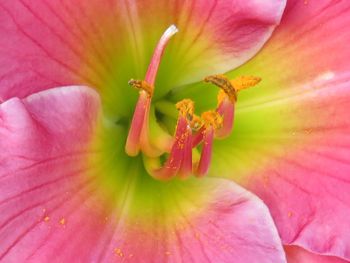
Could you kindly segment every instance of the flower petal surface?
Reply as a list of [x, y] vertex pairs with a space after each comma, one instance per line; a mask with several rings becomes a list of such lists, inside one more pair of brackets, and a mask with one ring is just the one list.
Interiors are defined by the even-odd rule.
[[199, 80], [207, 74], [229, 70], [240, 65], [256, 53], [267, 39], [279, 21], [285, 5], [285, 0], [271, 0], [263, 1], [251, 0], [219, 1], [215, 0], [185, 1], [170, 0], [164, 1], [153, 0], [131, 1], [116, 0], [108, 1], [93, 0], [88, 2], [74, 1], [44, 1], [17, 0], [0, 4], [0, 34], [7, 37], [0, 38], [0, 101], [16, 96], [24, 97], [38, 91], [62, 85], [83, 84], [93, 87], [101, 91], [104, 107], [110, 110], [110, 114], [128, 115], [136, 99], [135, 92], [126, 85], [129, 78], [143, 78], [156, 43], [164, 30], [171, 24], [175, 23], [180, 31], [166, 55], [162, 64], [157, 85], [156, 96], [162, 96], [175, 86]]
[[285, 262], [285, 256], [278, 234], [268, 210], [261, 200], [242, 188], [224, 179], [207, 178], [202, 180], [174, 181], [166, 183], [154, 180], [146, 174], [139, 159], [122, 157], [122, 145], [109, 134], [117, 136], [125, 132], [118, 125], [109, 123], [102, 118], [100, 100], [96, 92], [89, 88], [74, 86], [52, 89], [34, 94], [24, 99], [13, 98], [4, 102], [0, 106], [0, 198], [0, 259], [5, 262], [177, 262], [232, 262], [233, 257], [238, 262]]
[[[350, 40], [350, 3], [346, 1], [292, 1], [288, 2], [281, 24], [261, 52], [245, 65], [230, 73], [230, 77], [253, 74], [262, 78], [262, 82], [256, 87], [240, 93], [238, 99], [233, 134], [229, 139], [217, 142], [214, 147], [211, 175], [231, 178], [247, 187], [265, 201], [271, 211], [284, 243], [297, 245], [316, 253], [338, 256], [350, 260], [350, 238], [348, 231], [350, 224], [350, 136], [350, 120], [349, 116], [350, 102], [350, 50], [347, 46]], [[215, 100], [199, 99], [197, 104], [199, 108], [213, 107]], [[188, 89], [187, 94], [198, 94], [205, 87], [198, 85]], [[212, 93], [214, 99], [217, 91], [214, 87]]]
[[[106, 123], [98, 132], [98, 123], [101, 119], [99, 97], [93, 90], [83, 87], [63, 87], [40, 92], [23, 99], [14, 98], [0, 104], [0, 145], [2, 150], [0, 156], [0, 237], [2, 241], [0, 247], [0, 259], [7, 262], [190, 262], [232, 262], [233, 257], [238, 262], [285, 262], [285, 255], [276, 229], [266, 206], [256, 197], [242, 188], [223, 179], [190, 180], [165, 183], [156, 181], [145, 173], [138, 159], [124, 159], [116, 154], [119, 146], [110, 141], [106, 149], [100, 141], [105, 135], [101, 130], [110, 128]], [[108, 157], [104, 151], [109, 147], [116, 149]]]
[[290, 263], [345, 263], [350, 262], [336, 257], [318, 255], [305, 250], [299, 247], [295, 246], [287, 246], [285, 247], [287, 258], [287, 262]]

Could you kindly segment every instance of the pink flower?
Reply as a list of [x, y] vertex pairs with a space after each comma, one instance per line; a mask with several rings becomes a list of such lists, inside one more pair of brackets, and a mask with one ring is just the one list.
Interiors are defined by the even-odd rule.
[[[0, 197], [0, 262], [199, 262], [231, 263], [236, 262], [341, 263], [350, 261], [350, 188], [350, 130], [349, 47], [350, 2], [331, 0], [307, 1], [285, 0], [212, 0], [184, 1], [171, 0], [47, 1], [14, 0], [0, 3]], [[131, 84], [140, 89], [137, 103], [138, 92], [128, 86], [129, 79]], [[257, 86], [240, 92], [238, 87]], [[218, 87], [222, 90], [217, 100]]]

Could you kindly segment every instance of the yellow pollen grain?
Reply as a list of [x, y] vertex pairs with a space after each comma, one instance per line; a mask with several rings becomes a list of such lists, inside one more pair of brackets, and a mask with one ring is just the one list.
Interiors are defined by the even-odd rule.
[[152, 85], [151, 85], [147, 82], [143, 80], [136, 80], [132, 79], [130, 80], [129, 80], [128, 84], [133, 87], [137, 89], [145, 91], [149, 96], [152, 96], [153, 92], [154, 89]]
[[66, 223], [66, 222], [65, 218], [61, 218], [59, 222], [61, 225], [65, 225]]
[[48, 222], [50, 219], [50, 217], [48, 216], [46, 216], [42, 219], [46, 222]]
[[188, 120], [191, 121], [194, 113], [194, 103], [192, 100], [188, 99], [184, 99], [176, 103], [176, 107], [180, 114]]
[[115, 254], [121, 257], [125, 256], [124, 255], [124, 254], [120, 248], [115, 248], [114, 251]]
[[203, 121], [199, 116], [194, 114], [192, 120], [190, 124], [190, 126], [193, 130], [197, 131], [204, 125]]
[[209, 111], [202, 113], [202, 115], [201, 116], [206, 127], [211, 126], [216, 130], [221, 128], [223, 123], [223, 119], [221, 115], [215, 111]]

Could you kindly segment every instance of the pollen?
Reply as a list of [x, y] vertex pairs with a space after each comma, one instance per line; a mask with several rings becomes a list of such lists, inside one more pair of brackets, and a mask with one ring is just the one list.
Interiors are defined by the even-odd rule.
[[[163, 97], [165, 107], [157, 107], [157, 103], [152, 104], [153, 95], [156, 83], [156, 77], [165, 48], [172, 37], [179, 30], [172, 24], [161, 36], [155, 49], [143, 81], [132, 79], [127, 83], [139, 91], [139, 95], [131, 122], [125, 146], [125, 152], [130, 156], [136, 156], [141, 153], [145, 168], [152, 177], [159, 180], [169, 180], [176, 176], [183, 180], [192, 175], [199, 177], [206, 175], [209, 171], [212, 156], [213, 140], [227, 138], [232, 133], [235, 116], [235, 108], [239, 91], [255, 86], [261, 81], [261, 77], [251, 76], [240, 76], [232, 80], [222, 74], [211, 75], [205, 78], [204, 82], [213, 84], [219, 88], [216, 108], [195, 115], [195, 102], [189, 98], [183, 99], [175, 104], [178, 113], [174, 109], [174, 104], [166, 100], [169, 96]], [[124, 256], [120, 249], [116, 247], [115, 253], [120, 256]], [[63, 217], [59, 224], [66, 224]], [[168, 93], [170, 98], [172, 93]]]
[[123, 257], [124, 255], [124, 254], [120, 248], [115, 248], [114, 251], [114, 253], [120, 257]]
[[42, 219], [46, 222], [48, 222], [50, 219], [50, 217], [48, 216], [46, 216]]
[[192, 130], [197, 131], [204, 125], [203, 121], [199, 116], [194, 114], [190, 123], [190, 128], [191, 126]]
[[188, 99], [184, 99], [176, 103], [176, 107], [180, 114], [188, 120], [191, 121], [193, 117], [194, 111], [194, 103], [192, 100]]
[[262, 81], [260, 77], [252, 76], [240, 76], [230, 81], [232, 85], [237, 92], [241, 90], [250, 88], [255, 86]]
[[222, 90], [218, 95], [218, 102], [221, 103], [225, 97], [225, 94], [233, 104], [235, 101], [237, 101], [237, 92], [255, 86], [261, 81], [261, 77], [251, 76], [240, 76], [232, 80], [228, 79], [225, 75], [219, 74], [220, 75], [215, 75], [207, 76], [203, 81], [211, 83], [217, 86]]
[[217, 86], [224, 91], [224, 92], [228, 97], [233, 104], [237, 99], [237, 92], [233, 86], [232, 85], [229, 79], [224, 75], [218, 74], [220, 75], [216, 75], [208, 76], [203, 81], [211, 83]]
[[151, 97], [153, 93], [154, 88], [153, 88], [151, 84], [150, 84], [144, 80], [136, 80], [133, 79], [129, 80], [128, 84], [133, 87], [139, 90], [144, 91]]
[[217, 97], [218, 107], [227, 97], [227, 96], [224, 90], [220, 90], [218, 93]]
[[210, 126], [214, 128], [214, 130], [220, 129], [221, 128], [223, 123], [223, 119], [221, 115], [215, 111], [207, 111], [203, 113], [202, 114], [201, 116], [205, 126], [208, 127]]
[[61, 225], [65, 225], [66, 223], [66, 222], [65, 218], [61, 218], [59, 222]]

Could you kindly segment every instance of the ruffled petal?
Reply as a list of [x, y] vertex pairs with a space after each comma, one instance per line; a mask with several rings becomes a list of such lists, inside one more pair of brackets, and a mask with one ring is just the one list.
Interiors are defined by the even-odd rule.
[[350, 262], [336, 257], [328, 256], [323, 256], [312, 253], [301, 248], [296, 246], [286, 246], [285, 248], [286, 252], [287, 260], [288, 263], [347, 263]]
[[268, 210], [261, 200], [245, 190], [223, 179], [211, 179], [165, 182], [154, 181], [143, 169], [141, 160], [118, 156], [123, 148], [116, 138], [125, 131], [120, 127], [101, 118], [99, 98], [95, 92], [85, 87], [66, 87], [49, 90], [32, 95], [24, 99], [13, 98], [0, 105], [0, 197], [0, 260], [6, 262], [196, 262], [232, 262], [233, 257], [236, 262], [286, 262], [284, 253], [278, 234]]
[[116, 0], [108, 1], [93, 0], [85, 3], [78, 1], [45, 1], [35, 2], [28, 0], [17, 0], [0, 4], [0, 34], [5, 37], [0, 38], [0, 101], [16, 96], [24, 97], [35, 92], [60, 85], [83, 84], [91, 86], [101, 91], [104, 106], [110, 115], [118, 117], [128, 115], [136, 99], [135, 92], [126, 85], [129, 78], [143, 78], [153, 50], [163, 31], [172, 23], [176, 23], [180, 30], [162, 64], [157, 85], [157, 96], [163, 95], [176, 85], [197, 80], [210, 73], [227, 71], [243, 63], [259, 50], [279, 22], [286, 0], [271, 0], [263, 1], [251, 0], [219, 1], [215, 0], [187, 1], [183, 2], [174, 0], [161, 1], [155, 0], [129, 1]]
[[350, 40], [350, 1], [289, 1], [281, 24], [263, 50], [254, 59], [231, 74], [235, 76], [253, 74], [262, 78], [261, 84], [257, 87], [240, 93], [237, 104], [233, 134], [229, 139], [218, 142], [214, 145], [212, 175], [232, 178], [247, 187], [265, 201], [269, 207], [285, 244], [298, 245], [312, 252], [337, 256], [350, 260], [350, 238], [348, 231], [350, 224], [350, 183], [350, 120], [349, 116], [350, 104], [350, 51], [347, 47]]

